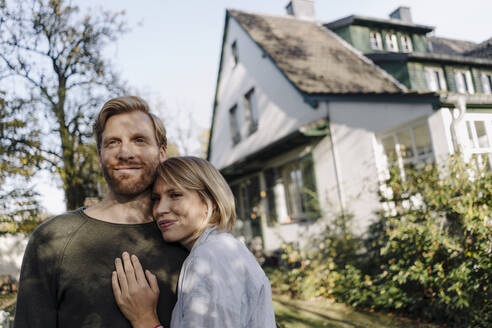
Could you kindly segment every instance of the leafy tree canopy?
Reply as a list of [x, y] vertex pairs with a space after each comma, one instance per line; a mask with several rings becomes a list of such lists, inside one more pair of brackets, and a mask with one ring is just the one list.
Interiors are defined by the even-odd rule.
[[[98, 181], [102, 181], [97, 162], [97, 152], [91, 136], [91, 126], [98, 108], [109, 98], [124, 93], [124, 87], [108, 60], [103, 55], [104, 47], [114, 41], [126, 31], [122, 13], [112, 13], [101, 10], [89, 13], [82, 13], [79, 8], [64, 0], [38, 0], [12, 1], [0, 0], [0, 86], [4, 91], [2, 115], [10, 118], [3, 123], [9, 128], [3, 130], [11, 134], [9, 138], [1, 138], [0, 153], [2, 160], [0, 176], [18, 173], [32, 173], [33, 168], [47, 169], [60, 176], [64, 189], [67, 208], [72, 209], [81, 206], [86, 198], [97, 195]], [[12, 149], [15, 145], [19, 146], [13, 154]]]

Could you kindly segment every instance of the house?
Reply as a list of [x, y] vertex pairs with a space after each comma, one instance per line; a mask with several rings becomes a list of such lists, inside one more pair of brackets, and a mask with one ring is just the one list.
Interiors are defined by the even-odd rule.
[[209, 146], [207, 157], [226, 177], [236, 198], [238, 215], [236, 233], [246, 238], [261, 237], [266, 250], [275, 250], [283, 241], [303, 243], [320, 231], [329, 220], [341, 213], [353, 213], [353, 230], [361, 234], [375, 218], [375, 211], [380, 208], [377, 192], [390, 160], [399, 165], [403, 174], [406, 167], [413, 163], [439, 161], [460, 148], [469, 159], [476, 155], [478, 165], [487, 165], [486, 157], [492, 157], [492, 64], [490, 40], [482, 44], [431, 37], [432, 27], [413, 23], [409, 7], [400, 7], [387, 19], [351, 16], [329, 23], [315, 20], [313, 0], [293, 0], [288, 3], [286, 17], [231, 10], [226, 11], [221, 56], [215, 96]]

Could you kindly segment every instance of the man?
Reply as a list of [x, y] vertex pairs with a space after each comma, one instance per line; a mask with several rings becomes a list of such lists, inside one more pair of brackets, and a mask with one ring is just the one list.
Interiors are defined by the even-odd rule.
[[150, 192], [158, 164], [166, 159], [166, 139], [165, 130], [160, 120], [150, 113], [147, 103], [140, 98], [127, 96], [113, 99], [105, 104], [99, 114], [94, 126], [99, 159], [109, 189], [103, 201], [92, 207], [69, 212], [51, 219], [37, 228], [32, 234], [23, 259], [14, 325], [15, 328], [58, 327], [131, 327], [119, 310], [114, 299], [111, 284], [111, 275], [114, 268], [114, 260], [125, 251], [135, 254], [140, 258], [143, 265], [157, 275], [160, 291], [158, 314], [164, 325], [169, 326], [172, 309], [176, 301], [175, 291], [180, 268], [188, 252], [176, 244], [166, 244], [152, 218]]

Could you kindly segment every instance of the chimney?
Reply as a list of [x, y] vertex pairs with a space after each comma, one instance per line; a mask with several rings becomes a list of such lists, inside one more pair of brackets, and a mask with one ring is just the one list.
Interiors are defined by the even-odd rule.
[[391, 19], [397, 19], [401, 20], [405, 22], [411, 23], [412, 21], [411, 12], [410, 7], [408, 7], [400, 6], [389, 15]]
[[294, 17], [298, 19], [309, 20], [315, 20], [314, 4], [314, 0], [290, 0], [286, 7], [287, 14]]

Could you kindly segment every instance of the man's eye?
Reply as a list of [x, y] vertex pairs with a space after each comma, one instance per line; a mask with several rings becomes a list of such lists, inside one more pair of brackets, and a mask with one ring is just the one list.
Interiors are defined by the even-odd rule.
[[160, 198], [160, 196], [155, 194], [152, 194], [151, 196], [151, 200], [154, 201], [158, 201]]
[[144, 143], [145, 141], [145, 139], [143, 138], [137, 138], [136, 141], [138, 143]]

